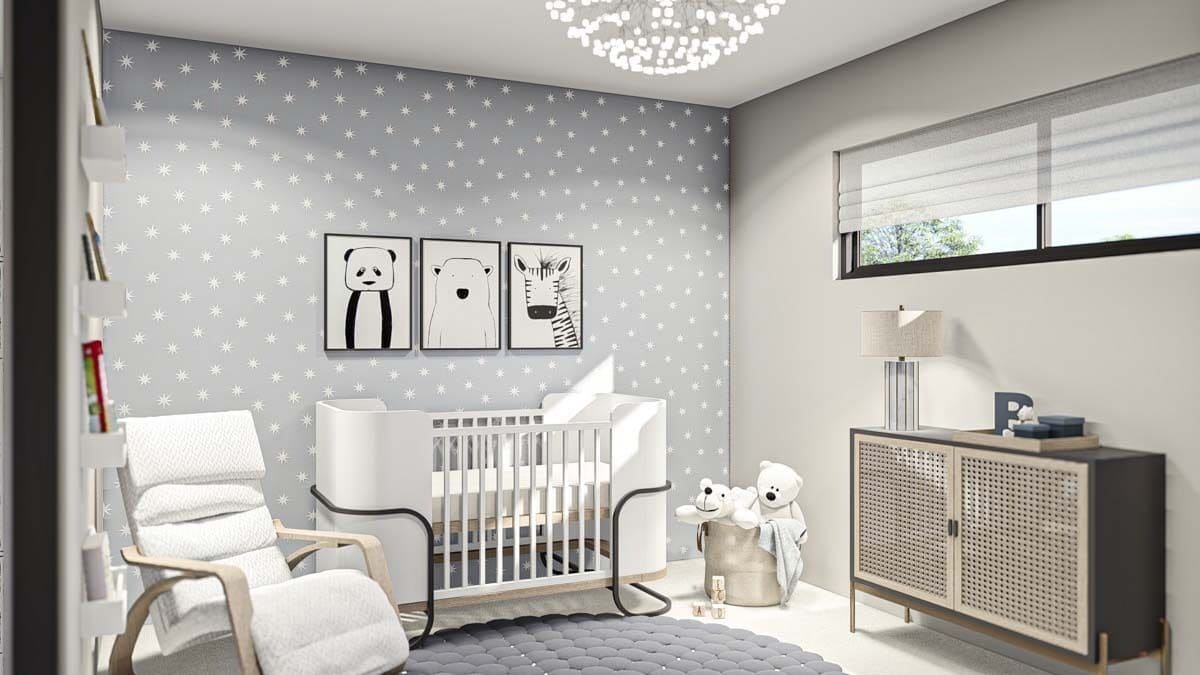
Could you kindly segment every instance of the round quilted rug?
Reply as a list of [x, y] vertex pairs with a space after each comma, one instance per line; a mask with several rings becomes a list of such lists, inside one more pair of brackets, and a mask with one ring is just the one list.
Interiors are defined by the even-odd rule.
[[798, 646], [722, 624], [660, 617], [625, 617], [613, 614], [529, 617], [472, 624], [432, 634], [421, 648], [412, 651], [405, 672], [416, 674], [491, 675], [745, 675], [768, 672], [801, 675], [843, 672], [840, 667]]

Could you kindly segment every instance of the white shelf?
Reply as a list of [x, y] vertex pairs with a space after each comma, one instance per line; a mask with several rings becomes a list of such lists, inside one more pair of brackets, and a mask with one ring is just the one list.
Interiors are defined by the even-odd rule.
[[80, 438], [81, 456], [81, 462], [85, 468], [97, 469], [122, 467], [125, 463], [125, 436], [123, 428], [115, 431], [104, 433], [83, 433]]
[[126, 314], [126, 289], [123, 283], [112, 281], [89, 280], [80, 283], [80, 310], [83, 315], [92, 318], [124, 318]]
[[114, 567], [112, 571], [114, 586], [113, 595], [106, 599], [82, 602], [80, 610], [80, 626], [82, 637], [86, 639], [107, 635], [117, 635], [122, 633], [125, 627], [127, 606], [126, 581], [127, 567]]
[[127, 178], [127, 166], [125, 148], [125, 129], [116, 126], [85, 125], [81, 131], [81, 162], [88, 180], [94, 183], [124, 183]]

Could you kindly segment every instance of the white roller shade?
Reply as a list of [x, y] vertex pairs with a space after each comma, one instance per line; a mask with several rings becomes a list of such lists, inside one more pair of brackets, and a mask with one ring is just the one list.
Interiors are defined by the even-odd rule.
[[1198, 55], [996, 109], [839, 153], [839, 229], [842, 233], [918, 221], [951, 217], [1132, 188], [1200, 178], [1200, 59]]

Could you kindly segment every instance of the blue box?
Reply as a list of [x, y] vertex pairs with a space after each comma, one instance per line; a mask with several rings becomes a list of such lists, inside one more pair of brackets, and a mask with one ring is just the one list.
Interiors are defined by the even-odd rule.
[[1040, 423], [1024, 423], [1014, 425], [1013, 429], [1015, 436], [1027, 438], [1049, 438], [1051, 429], [1049, 425]]
[[1038, 417], [1039, 423], [1050, 426], [1050, 437], [1054, 438], [1065, 437], [1075, 437], [1084, 435], [1084, 417], [1065, 415], [1047, 415]]

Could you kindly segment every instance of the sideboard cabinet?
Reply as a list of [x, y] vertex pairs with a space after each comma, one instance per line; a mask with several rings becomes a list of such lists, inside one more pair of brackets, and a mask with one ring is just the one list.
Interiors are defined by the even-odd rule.
[[861, 427], [851, 430], [851, 631], [855, 591], [863, 591], [898, 602], [908, 610], [915, 609], [1019, 645], [1068, 664], [1101, 672], [1111, 663], [1157, 653], [1167, 667], [1169, 631], [1165, 618], [1165, 460], [1164, 455], [1107, 448], [1035, 454], [1008, 451], [953, 442], [951, 429], [929, 429], [901, 433]]

